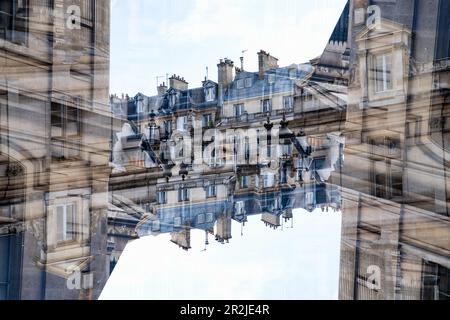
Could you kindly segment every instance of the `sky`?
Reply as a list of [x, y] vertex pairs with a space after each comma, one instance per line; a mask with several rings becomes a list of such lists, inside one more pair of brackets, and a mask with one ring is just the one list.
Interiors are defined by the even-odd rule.
[[206, 76], [208, 66], [208, 78], [217, 82], [217, 66], [219, 59], [228, 58], [233, 60], [238, 67], [243, 50], [247, 50], [244, 54], [244, 68], [249, 71], [257, 71], [257, 52], [262, 49], [278, 58], [280, 66], [306, 62], [321, 54], [338, 20], [347, 0], [171, 0], [112, 0], [111, 45], [111, 93], [126, 93], [133, 96], [139, 92], [149, 95], [156, 94], [157, 76], [160, 83], [166, 80], [166, 74], [176, 74], [186, 79], [191, 87], [199, 87]]
[[148, 236], [128, 244], [106, 285], [100, 297], [101, 300], [140, 300], [144, 299], [157, 300], [230, 300], [262, 300], [297, 299], [304, 300], [319, 299], [332, 300], [338, 298], [341, 222], [341, 213], [333, 212], [323, 213], [318, 209], [312, 214], [300, 208], [294, 212], [293, 229], [290, 222], [276, 230], [266, 227], [259, 216], [250, 216], [241, 236], [241, 225], [234, 221], [232, 227], [232, 238], [228, 244], [219, 244], [210, 235], [208, 248], [204, 252], [205, 232], [200, 230], [193, 230], [191, 236], [191, 250], [187, 252], [170, 242], [170, 235]]

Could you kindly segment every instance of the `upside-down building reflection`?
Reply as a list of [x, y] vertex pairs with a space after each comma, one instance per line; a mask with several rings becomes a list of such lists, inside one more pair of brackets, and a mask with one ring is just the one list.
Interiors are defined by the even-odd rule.
[[[230, 241], [232, 220], [245, 224], [249, 215], [260, 215], [263, 223], [272, 228], [279, 228], [282, 222], [293, 218], [293, 209], [303, 208], [311, 212], [318, 208], [336, 211], [341, 209], [340, 191], [338, 186], [343, 160], [342, 154], [345, 140], [342, 134], [345, 118], [347, 69], [348, 63], [345, 58], [345, 43], [348, 27], [347, 6], [322, 56], [307, 63], [278, 67], [278, 60], [263, 50], [258, 52], [259, 70], [255, 72], [246, 71], [243, 64], [235, 68], [234, 62], [226, 58], [218, 61], [218, 82], [205, 78], [202, 87], [190, 89], [185, 78], [175, 75], [169, 78], [169, 87], [164, 83], [158, 86], [158, 96], [149, 97], [140, 93], [132, 97], [111, 95], [112, 110], [121, 120], [121, 130], [116, 134], [112, 159], [113, 171], [110, 182], [111, 197], [115, 207], [137, 217], [136, 232], [138, 236], [170, 233], [172, 241], [184, 249], [190, 249], [190, 229], [202, 229], [223, 244]], [[123, 249], [123, 243], [118, 243], [112, 257], [118, 257]], [[140, 182], [135, 185], [136, 177]]]

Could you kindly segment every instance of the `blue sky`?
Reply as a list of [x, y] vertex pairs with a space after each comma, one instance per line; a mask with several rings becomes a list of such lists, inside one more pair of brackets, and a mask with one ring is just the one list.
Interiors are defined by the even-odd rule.
[[228, 57], [238, 65], [242, 50], [248, 50], [245, 54], [245, 69], [252, 71], [257, 70], [257, 59], [256, 52], [263, 49], [278, 58], [281, 66], [305, 62], [321, 54], [345, 5], [346, 0], [207, 0], [112, 0], [111, 71], [111, 93], [126, 93], [133, 95], [139, 92], [150, 95], [156, 94], [156, 77], [177, 74], [183, 77], [190, 83], [190, 87], [198, 87], [206, 75], [206, 67], [209, 67], [209, 79], [217, 80], [216, 66], [220, 58]]

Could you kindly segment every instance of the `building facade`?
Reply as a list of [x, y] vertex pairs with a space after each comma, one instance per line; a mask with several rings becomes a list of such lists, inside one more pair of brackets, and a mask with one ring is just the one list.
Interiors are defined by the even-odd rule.
[[447, 1], [400, 1], [350, 1], [349, 29], [350, 73], [347, 111], [345, 161], [343, 172], [343, 212], [340, 295], [340, 299], [449, 299], [450, 288], [449, 275], [450, 262], [448, 146], [449, 33], [449, 5]]
[[72, 1], [13, 0], [0, 3], [0, 222], [0, 299], [96, 299], [107, 279], [106, 225], [107, 218], [111, 114], [108, 102], [109, 82], [109, 1], [76, 0]]

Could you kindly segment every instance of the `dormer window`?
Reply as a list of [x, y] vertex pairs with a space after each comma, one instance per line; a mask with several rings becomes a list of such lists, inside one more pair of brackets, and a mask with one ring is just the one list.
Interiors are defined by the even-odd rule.
[[169, 96], [169, 101], [170, 107], [174, 107], [176, 103], [176, 92], [171, 92]]
[[268, 76], [268, 80], [269, 84], [273, 84], [275, 81], [275, 75], [273, 74], [269, 74]]
[[238, 79], [236, 85], [237, 89], [243, 89], [245, 84], [244, 81], [244, 79]]
[[376, 93], [392, 90], [393, 86], [392, 85], [392, 55], [389, 53], [383, 53], [385, 54], [373, 55], [373, 79], [375, 87], [375, 91]]
[[214, 87], [210, 87], [205, 89], [205, 98], [206, 102], [210, 102], [215, 100], [215, 89]]
[[250, 77], [248, 78], [246, 78], [245, 81], [245, 87], [248, 88], [252, 86], [252, 78]]
[[297, 70], [295, 69], [290, 69], [289, 72], [289, 78], [291, 79], [295, 79], [297, 76]]
[[142, 100], [138, 100], [137, 103], [137, 113], [143, 113], [144, 111], [144, 104]]

